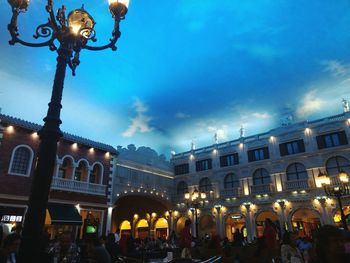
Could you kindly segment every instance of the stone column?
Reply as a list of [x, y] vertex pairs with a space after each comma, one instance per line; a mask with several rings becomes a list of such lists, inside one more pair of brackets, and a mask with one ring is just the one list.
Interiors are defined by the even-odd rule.
[[320, 202], [321, 210], [321, 215], [323, 220], [323, 224], [327, 224], [334, 225], [334, 221], [331, 217], [329, 212], [328, 211], [327, 207], [326, 198], [318, 198], [319, 204]]
[[246, 220], [247, 238], [248, 242], [251, 242], [253, 239], [255, 234], [255, 230], [254, 232], [251, 216], [251, 207], [250, 209], [251, 204], [249, 203], [245, 203], [244, 205], [246, 209]]
[[106, 233], [104, 234], [109, 235], [107, 234], [111, 233], [111, 229], [112, 231], [111, 226], [112, 218], [113, 206], [109, 206], [111, 207], [108, 207], [107, 214], [106, 229]]

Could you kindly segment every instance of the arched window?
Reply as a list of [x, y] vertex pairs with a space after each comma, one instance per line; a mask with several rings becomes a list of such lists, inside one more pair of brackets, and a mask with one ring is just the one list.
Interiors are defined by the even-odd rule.
[[239, 187], [239, 181], [236, 176], [232, 173], [230, 173], [226, 175], [224, 179], [224, 187], [225, 189], [229, 189]]
[[329, 176], [337, 176], [341, 170], [347, 173], [348, 174], [350, 174], [350, 162], [346, 158], [339, 156], [334, 156], [336, 157], [329, 158], [326, 163], [326, 167], [327, 173]]
[[58, 178], [67, 178], [68, 174], [68, 171], [71, 166], [71, 160], [70, 160], [67, 158], [66, 157], [63, 161], [62, 165], [59, 168], [58, 174]]
[[253, 175], [253, 185], [265, 185], [270, 184], [271, 180], [270, 176], [267, 170], [263, 168], [260, 168], [256, 170]]
[[212, 191], [212, 185], [210, 179], [208, 177], [204, 177], [206, 178], [201, 179], [199, 183], [199, 191], [202, 192], [207, 192]]
[[188, 193], [188, 186], [186, 182], [184, 181], [180, 181], [177, 186], [177, 194], [180, 195], [184, 195], [187, 191]]
[[99, 164], [95, 164], [93, 167], [91, 174], [90, 172], [89, 183], [92, 183], [97, 184], [102, 183], [102, 172], [101, 165]]
[[33, 158], [33, 152], [31, 148], [27, 146], [23, 145], [24, 146], [18, 146], [13, 150], [11, 159], [10, 164], [9, 174], [11, 174], [29, 176], [30, 174], [31, 167]]
[[86, 163], [82, 161], [80, 161], [78, 166], [75, 171], [74, 178], [74, 180], [79, 181], [85, 181], [86, 183], [87, 179], [88, 169]]
[[304, 165], [300, 163], [291, 163], [287, 168], [286, 173], [287, 177], [287, 181], [300, 180], [307, 179], [308, 177], [307, 172]]

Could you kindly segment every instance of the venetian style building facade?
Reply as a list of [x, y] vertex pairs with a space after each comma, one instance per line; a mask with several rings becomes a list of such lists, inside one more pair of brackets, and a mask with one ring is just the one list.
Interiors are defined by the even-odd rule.
[[[146, 236], [165, 237], [172, 231], [179, 233], [187, 218], [195, 222], [195, 210], [198, 215], [198, 236], [201, 237], [214, 231], [222, 237], [227, 237], [232, 241], [234, 232], [241, 229], [249, 241], [262, 235], [265, 219], [270, 218], [281, 229], [296, 231], [301, 235], [310, 235], [313, 230], [324, 224], [335, 224], [340, 226], [339, 206], [335, 199], [326, 197], [325, 193], [320, 186], [318, 175], [323, 172], [329, 174], [333, 185], [339, 184], [337, 176], [341, 170], [350, 174], [350, 113], [345, 113], [313, 121], [302, 122], [283, 126], [267, 132], [222, 143], [218, 143], [202, 148], [172, 155], [170, 163], [150, 148], [130, 145], [126, 148], [119, 147], [115, 149], [111, 146], [65, 133], [58, 146], [56, 167], [52, 182], [47, 215], [47, 227], [52, 235], [65, 229], [80, 229], [80, 237], [85, 232], [87, 220], [93, 218], [96, 222], [98, 234], [106, 234], [120, 229], [121, 233], [142, 238]], [[23, 223], [37, 151], [38, 139], [36, 133], [41, 126], [22, 120], [0, 114], [0, 208], [2, 224]], [[207, 194], [196, 211], [184, 198], [186, 192], [192, 193], [196, 189]], [[350, 215], [350, 198], [345, 196], [342, 200], [348, 224]], [[191, 232], [196, 235], [196, 223]], [[78, 217], [74, 217], [74, 210], [77, 210]]]
[[[296, 231], [301, 235], [310, 235], [314, 229], [324, 224], [335, 224], [340, 226], [340, 214], [338, 204], [335, 199], [326, 197], [318, 178], [318, 174], [326, 172], [331, 178], [331, 183], [335, 185], [339, 183], [337, 175], [341, 170], [350, 175], [350, 150], [349, 146], [350, 132], [350, 112], [313, 121], [306, 121], [277, 128], [264, 133], [216, 144], [210, 146], [173, 155], [171, 160], [174, 165], [174, 185], [175, 191], [172, 201], [175, 209], [179, 212], [177, 218], [181, 218], [180, 227], [185, 218], [195, 219], [184, 199], [184, 192], [191, 192], [195, 189], [206, 193], [206, 199], [202, 201], [199, 210], [199, 237], [214, 230], [222, 237], [227, 237], [232, 240], [234, 231], [241, 229], [249, 241], [262, 235], [265, 219], [269, 218], [277, 224], [291, 231]], [[350, 197], [346, 196], [342, 200], [348, 224], [350, 223]], [[195, 228], [193, 223], [193, 233]]]
[[[52, 237], [65, 230], [76, 231], [76, 235], [82, 237], [88, 223], [92, 226], [88, 231], [96, 231], [100, 234], [105, 233], [109, 223], [107, 218], [108, 206], [111, 201], [112, 176], [114, 172], [117, 152], [113, 147], [70, 134], [64, 133], [58, 144], [58, 148], [55, 171], [53, 175], [45, 225]], [[8, 228], [16, 224], [21, 224], [25, 218], [26, 207], [31, 185], [33, 172], [36, 162], [39, 140], [37, 132], [42, 126], [22, 120], [1, 114], [0, 115], [0, 202], [1, 223]]]

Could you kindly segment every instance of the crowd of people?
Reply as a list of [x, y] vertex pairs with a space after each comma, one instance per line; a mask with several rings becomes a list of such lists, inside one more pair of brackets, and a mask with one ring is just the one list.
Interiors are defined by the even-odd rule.
[[[350, 262], [350, 233], [330, 225], [323, 226], [314, 232], [312, 236], [300, 236], [297, 232], [280, 231], [269, 218], [265, 222], [263, 236], [254, 240], [252, 243], [248, 243], [241, 231], [237, 230], [233, 236], [233, 241], [229, 241], [228, 238], [221, 239], [215, 231], [200, 238], [193, 237], [191, 233], [191, 221], [187, 220], [184, 227], [178, 235], [173, 230], [168, 237], [150, 238], [134, 238], [130, 235], [120, 235], [120, 230], [99, 238], [92, 236], [76, 241], [71, 232], [63, 232], [55, 240], [46, 239], [44, 243], [46, 248], [41, 262], [56, 263], [108, 263], [126, 261], [129, 257], [144, 263], [150, 258], [165, 258], [171, 252], [175, 259], [179, 258], [190, 262], [192, 258], [204, 259], [214, 255], [220, 256], [223, 262], [238, 263], [250, 262], [269, 263], [273, 262], [288, 263], [341, 263]], [[18, 250], [21, 239], [21, 228], [17, 229], [2, 239], [0, 254], [0, 263], [16, 263]], [[174, 260], [172, 256], [168, 261]]]

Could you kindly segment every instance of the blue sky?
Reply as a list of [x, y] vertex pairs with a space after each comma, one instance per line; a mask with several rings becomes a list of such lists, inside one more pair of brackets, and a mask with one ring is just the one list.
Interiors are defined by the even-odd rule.
[[[193, 139], [197, 148], [213, 144], [216, 132], [220, 142], [238, 138], [240, 125], [245, 127], [247, 135], [263, 132], [280, 125], [280, 119], [288, 113], [293, 113], [295, 121], [317, 118], [342, 112], [341, 97], [350, 100], [350, 2], [346, 0], [245, 0], [224, 0], [220, 1], [198, 0], [181, 0], [149, 1], [131, 0], [128, 13], [121, 25], [122, 35], [117, 44], [118, 52], [108, 50], [100, 52], [82, 51], [76, 78], [67, 71], [63, 97], [62, 130], [115, 146], [132, 144], [148, 146], [168, 156], [171, 150], [178, 152], [189, 150]], [[9, 35], [6, 28], [10, 20], [11, 12], [6, 0], [0, 0], [0, 105], [3, 113], [41, 124], [46, 113], [54, 75], [56, 54], [45, 48], [32, 48], [8, 45]], [[85, 4], [85, 9], [96, 19], [97, 44], [104, 44], [110, 36], [113, 24], [106, 1], [67, 1], [55, 1], [56, 8], [65, 3], [68, 11]], [[37, 25], [46, 22], [45, 0], [32, 0], [27, 13], [21, 14], [19, 21], [19, 29], [22, 37], [29, 40]]]

